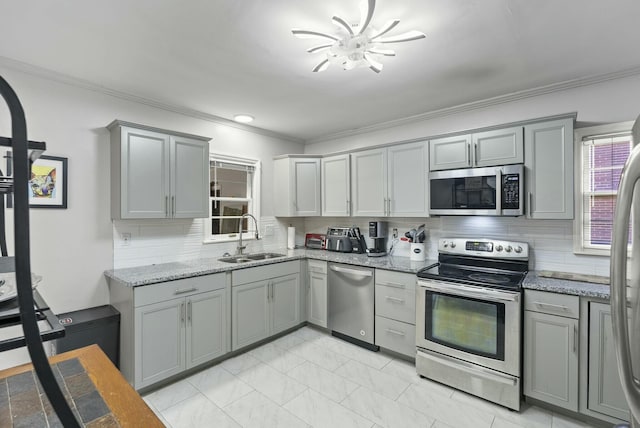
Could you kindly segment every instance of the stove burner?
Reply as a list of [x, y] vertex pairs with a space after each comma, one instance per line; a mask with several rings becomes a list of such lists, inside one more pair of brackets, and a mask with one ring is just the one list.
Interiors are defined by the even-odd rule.
[[468, 274], [468, 278], [475, 281], [496, 284], [505, 284], [510, 282], [510, 278], [504, 275], [494, 274], [476, 273]]

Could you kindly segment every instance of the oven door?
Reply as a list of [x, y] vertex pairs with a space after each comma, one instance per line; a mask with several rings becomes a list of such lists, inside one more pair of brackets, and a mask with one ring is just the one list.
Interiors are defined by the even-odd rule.
[[522, 164], [504, 166], [441, 171], [431, 172], [429, 176], [430, 190], [430, 204], [429, 213], [435, 215], [481, 215], [504, 216], [518, 216], [524, 214], [524, 207], [521, 199], [524, 190], [523, 183], [524, 169]]
[[521, 293], [458, 284], [434, 280], [419, 280], [416, 290], [416, 346], [516, 376], [520, 374]]

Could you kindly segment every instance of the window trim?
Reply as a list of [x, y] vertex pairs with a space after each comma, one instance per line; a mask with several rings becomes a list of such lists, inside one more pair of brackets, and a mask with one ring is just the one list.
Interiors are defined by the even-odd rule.
[[[261, 205], [261, 161], [257, 159], [241, 157], [216, 153], [209, 153], [209, 162], [214, 161], [218, 161], [246, 165], [254, 167], [252, 187], [252, 201], [250, 213], [256, 218], [258, 225], [258, 231], [260, 231], [261, 225], [260, 209]], [[208, 193], [208, 217], [204, 219], [203, 230], [203, 244], [207, 244], [226, 243], [238, 241], [238, 234], [231, 234], [215, 236], [211, 234], [211, 199]], [[255, 234], [250, 232], [243, 232], [242, 237], [243, 241], [255, 239]], [[210, 175], [209, 182], [212, 179]]]
[[575, 129], [574, 134], [574, 203], [575, 213], [573, 229], [573, 254], [604, 256], [610, 256], [610, 246], [607, 248], [592, 248], [584, 247], [583, 242], [584, 221], [583, 202], [584, 193], [583, 182], [583, 166], [582, 143], [585, 137], [619, 133], [626, 132], [631, 132], [634, 121], [621, 122]]

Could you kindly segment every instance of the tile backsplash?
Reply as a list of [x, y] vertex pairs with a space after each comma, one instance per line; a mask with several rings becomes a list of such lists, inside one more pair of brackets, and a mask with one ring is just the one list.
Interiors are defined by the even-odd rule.
[[[313, 217], [305, 218], [278, 218], [265, 216], [260, 218], [261, 240], [251, 240], [247, 242], [249, 252], [270, 251], [286, 247], [288, 226], [296, 226], [296, 245], [303, 245], [305, 232], [326, 233], [328, 226], [358, 226], [366, 237], [369, 220], [383, 220], [388, 222], [390, 236], [395, 227], [400, 235], [424, 222], [427, 232], [426, 244], [427, 258], [437, 259], [437, 241], [442, 237], [495, 238], [526, 242], [530, 245], [530, 269], [547, 270], [605, 276], [609, 276], [609, 257], [578, 255], [573, 253], [573, 222], [569, 220], [532, 220], [521, 217], [486, 217], [476, 216], [378, 219], [353, 217], [349, 218]], [[237, 241], [223, 243], [203, 244], [203, 219], [176, 219], [171, 221], [161, 220], [118, 220], [113, 222], [114, 268], [121, 268], [210, 257], [221, 257], [224, 252], [235, 253]], [[393, 255], [409, 257], [409, 244], [399, 241], [394, 243]], [[121, 236], [127, 232], [131, 238], [127, 245]]]

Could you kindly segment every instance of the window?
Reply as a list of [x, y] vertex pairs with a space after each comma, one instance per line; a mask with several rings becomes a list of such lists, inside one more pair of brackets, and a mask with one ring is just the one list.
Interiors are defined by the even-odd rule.
[[[259, 199], [258, 195], [260, 171], [260, 162], [254, 160], [234, 158], [218, 155], [211, 155], [210, 162], [210, 191], [209, 216], [205, 225], [205, 242], [220, 242], [238, 239], [238, 233], [242, 215], [248, 213], [259, 219]], [[243, 239], [249, 239], [255, 235], [255, 229], [248, 230], [248, 226], [254, 228], [254, 223], [246, 218], [242, 220]]]
[[[579, 170], [579, 192], [577, 196], [577, 212], [575, 232], [575, 252], [579, 253], [609, 255], [612, 240], [613, 218], [617, 197], [617, 192], [622, 169], [632, 149], [631, 122], [627, 122], [607, 126], [579, 129], [575, 132], [579, 135], [578, 161], [580, 166]], [[628, 243], [631, 244], [631, 226]]]

